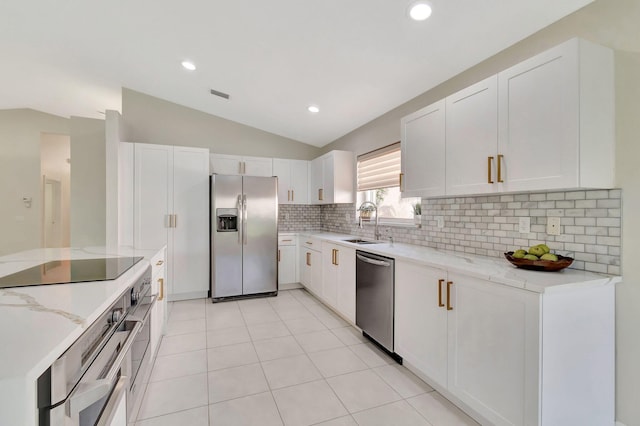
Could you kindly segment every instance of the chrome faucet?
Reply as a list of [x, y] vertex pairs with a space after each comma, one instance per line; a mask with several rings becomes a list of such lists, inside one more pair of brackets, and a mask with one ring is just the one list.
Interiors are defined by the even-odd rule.
[[[361, 211], [362, 207], [366, 205], [370, 205], [374, 208], [375, 216], [375, 227], [374, 234], [375, 240], [379, 240], [381, 236], [379, 232], [379, 222], [378, 209], [376, 204], [370, 201], [365, 201], [359, 206], [358, 211]], [[361, 215], [360, 217], [359, 215], [359, 228], [363, 229], [362, 219]]]

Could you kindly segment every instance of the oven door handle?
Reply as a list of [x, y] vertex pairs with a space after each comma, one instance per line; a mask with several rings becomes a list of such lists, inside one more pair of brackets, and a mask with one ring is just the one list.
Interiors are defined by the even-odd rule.
[[145, 312], [143, 317], [141, 319], [140, 317], [135, 315], [135, 313], [133, 314], [128, 314], [126, 318], [127, 320], [139, 322], [144, 323], [147, 321], [155, 303], [156, 303], [158, 296], [159, 295], [153, 293], [151, 302], [147, 305], [149, 306]]
[[76, 416], [83, 410], [104, 397], [111, 391], [112, 385], [123, 362], [135, 340], [136, 336], [143, 326], [143, 321], [133, 320], [136, 323], [105, 377], [88, 383], [80, 383], [70, 396], [67, 403], [67, 414], [72, 418]]
[[118, 408], [121, 399], [127, 397], [124, 394], [126, 390], [126, 383], [129, 377], [125, 376], [121, 376], [117, 383], [109, 400], [107, 404], [104, 408], [104, 410], [99, 419], [96, 426], [106, 426], [111, 425]]

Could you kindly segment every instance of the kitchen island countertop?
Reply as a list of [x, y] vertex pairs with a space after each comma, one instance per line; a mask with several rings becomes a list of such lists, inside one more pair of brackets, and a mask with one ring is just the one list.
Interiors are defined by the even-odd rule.
[[0, 425], [37, 425], [36, 396], [36, 380], [86, 329], [95, 320], [149, 267], [149, 259], [159, 250], [136, 250], [129, 248], [110, 250], [98, 247], [79, 249], [66, 248], [60, 249], [36, 249], [0, 257], [0, 277], [53, 260], [125, 256], [143, 256], [144, 258], [115, 280], [0, 289], [0, 336], [2, 343], [0, 351]]

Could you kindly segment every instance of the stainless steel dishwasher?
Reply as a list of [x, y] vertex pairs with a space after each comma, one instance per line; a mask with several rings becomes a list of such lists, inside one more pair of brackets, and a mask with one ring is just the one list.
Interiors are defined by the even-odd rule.
[[358, 250], [356, 254], [356, 325], [362, 329], [365, 336], [371, 339], [392, 355], [397, 362], [402, 363], [402, 359], [394, 353], [394, 259]]

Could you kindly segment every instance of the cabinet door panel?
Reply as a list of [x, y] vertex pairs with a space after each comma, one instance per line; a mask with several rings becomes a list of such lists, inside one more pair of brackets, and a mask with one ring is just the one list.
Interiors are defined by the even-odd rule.
[[[471, 194], [478, 194], [496, 191], [496, 163], [498, 132], [498, 105], [497, 76], [493, 76], [446, 98], [446, 195]], [[490, 156], [494, 159], [491, 163], [492, 172], [490, 180], [488, 160]]]
[[355, 324], [356, 292], [356, 280], [355, 276], [356, 272], [355, 253], [354, 249], [336, 246], [337, 251], [336, 256], [336, 260], [338, 272], [337, 305], [337, 310], [343, 314], [346, 318]]
[[273, 176], [273, 164], [271, 158], [261, 157], [242, 157], [243, 164], [243, 174], [249, 176], [258, 176], [269, 177]]
[[241, 158], [236, 156], [216, 154], [210, 154], [210, 173], [213, 174], [233, 175], [237, 175], [241, 174]]
[[295, 276], [296, 276], [295, 262], [296, 258], [296, 246], [281, 246], [278, 248], [279, 252], [278, 275], [278, 284], [285, 284], [292, 283], [296, 282]]
[[334, 263], [334, 254], [337, 247], [332, 244], [322, 243], [322, 268], [323, 272], [322, 279], [322, 297], [331, 307], [336, 308], [337, 306], [338, 276], [338, 267]]
[[311, 267], [310, 265], [311, 275], [311, 289], [315, 294], [320, 295], [322, 294], [322, 282], [323, 278], [322, 257], [322, 253], [318, 251], [312, 250], [310, 252]]
[[309, 162], [302, 160], [290, 160], [291, 171], [291, 175], [290, 187], [292, 191], [292, 204], [308, 204], [309, 202], [308, 186], [309, 180], [308, 181], [309, 169]]
[[291, 174], [290, 161], [283, 159], [273, 159], [273, 172], [274, 176], [278, 177], [278, 204], [291, 204]]
[[503, 169], [504, 181], [502, 191], [518, 191], [578, 187], [579, 133], [579, 102], [578, 51], [561, 46], [523, 62], [499, 74], [499, 99], [500, 116], [499, 153], [504, 155]]
[[326, 202], [320, 199], [323, 188], [323, 161], [322, 157], [314, 159], [310, 163], [310, 178], [309, 191], [310, 199], [312, 204], [322, 204]]
[[134, 244], [137, 249], [156, 249], [168, 244], [168, 216], [171, 212], [173, 179], [172, 173], [173, 167], [173, 147], [161, 145], [143, 144], [135, 144], [134, 151], [135, 160], [134, 183], [134, 207], [135, 211], [134, 228]]
[[445, 194], [445, 99], [442, 100], [406, 117], [401, 120], [402, 132], [402, 172], [404, 176], [403, 183], [403, 196], [411, 197], [416, 196], [437, 196]]
[[208, 230], [209, 208], [208, 150], [197, 148], [174, 147], [173, 195], [173, 211], [175, 215], [176, 221], [169, 247], [171, 259], [170, 266], [174, 270], [170, 273], [171, 281], [171, 294], [200, 292], [206, 294], [209, 288], [209, 234]]
[[452, 310], [448, 311], [448, 345], [449, 349], [448, 370], [448, 390], [454, 395], [494, 423], [508, 425], [537, 424], [537, 405], [539, 347], [538, 342], [539, 322], [539, 294], [496, 284], [477, 279], [450, 273]]
[[[445, 388], [447, 384], [447, 312], [445, 307], [439, 306], [438, 290], [439, 280], [446, 280], [447, 272], [407, 262], [396, 261], [395, 270], [395, 351], [426, 376]], [[442, 286], [442, 298], [443, 304], [446, 290], [446, 281]]]

